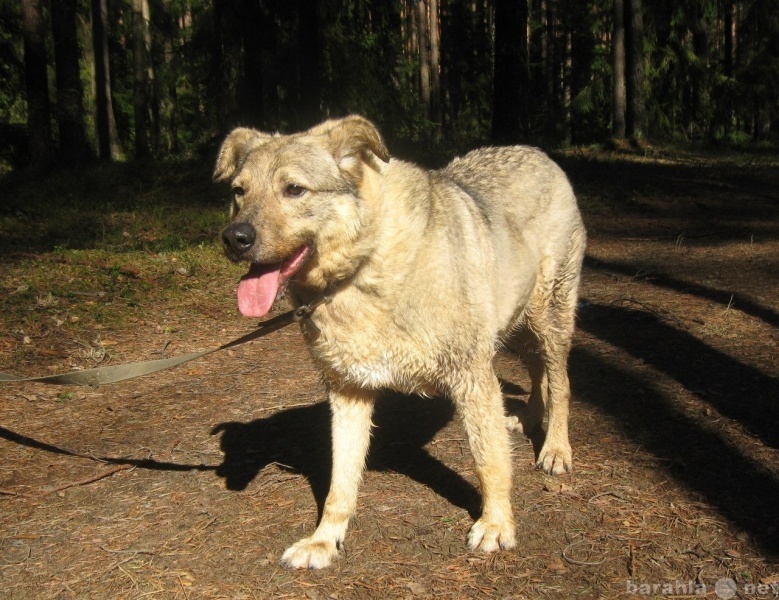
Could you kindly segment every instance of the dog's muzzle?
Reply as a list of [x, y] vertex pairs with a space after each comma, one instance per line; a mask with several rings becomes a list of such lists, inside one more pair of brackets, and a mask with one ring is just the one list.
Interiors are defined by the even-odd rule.
[[240, 260], [252, 247], [256, 240], [256, 230], [251, 224], [244, 222], [230, 224], [222, 233], [222, 238], [226, 253], [233, 260]]

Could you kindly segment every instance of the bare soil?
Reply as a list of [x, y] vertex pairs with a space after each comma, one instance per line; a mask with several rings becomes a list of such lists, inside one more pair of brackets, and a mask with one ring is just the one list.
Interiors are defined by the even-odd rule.
[[[282, 550], [313, 530], [329, 485], [329, 422], [323, 389], [295, 327], [158, 375], [100, 388], [62, 388], [33, 384], [4, 384], [0, 389], [0, 582], [4, 599], [208, 598], [517, 598], [728, 597], [722, 578], [732, 578], [739, 598], [779, 598], [779, 161], [775, 155], [707, 156], [679, 153], [650, 156], [576, 153], [559, 156], [580, 197], [590, 235], [575, 342], [571, 357], [573, 474], [552, 479], [533, 469], [534, 443], [522, 436], [514, 438], [514, 500], [519, 542], [516, 550], [490, 555], [469, 553], [463, 543], [481, 502], [463, 428], [447, 401], [387, 395], [378, 406], [369, 463], [344, 552], [330, 569], [292, 572], [278, 565]], [[0, 371], [33, 374], [174, 355], [215, 346], [252, 329], [234, 308], [239, 270], [220, 259], [214, 244], [197, 253], [117, 254], [108, 267], [88, 253], [8, 252], [1, 258]], [[518, 410], [528, 397], [529, 378], [516, 356], [500, 353], [495, 360], [509, 412]]]

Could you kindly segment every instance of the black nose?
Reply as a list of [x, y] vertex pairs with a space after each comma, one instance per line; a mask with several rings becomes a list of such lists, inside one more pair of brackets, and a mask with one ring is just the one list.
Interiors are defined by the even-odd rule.
[[223, 242], [227, 251], [234, 256], [238, 256], [243, 254], [251, 248], [256, 239], [256, 232], [253, 226], [248, 223], [242, 222], [229, 225], [223, 232], [222, 237]]

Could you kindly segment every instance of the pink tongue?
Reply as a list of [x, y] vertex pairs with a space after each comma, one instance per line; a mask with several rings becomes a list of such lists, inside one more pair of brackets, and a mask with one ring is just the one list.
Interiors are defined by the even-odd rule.
[[280, 282], [282, 263], [274, 265], [252, 265], [248, 273], [241, 278], [237, 293], [239, 310], [245, 316], [255, 318], [264, 316], [269, 312], [276, 298]]

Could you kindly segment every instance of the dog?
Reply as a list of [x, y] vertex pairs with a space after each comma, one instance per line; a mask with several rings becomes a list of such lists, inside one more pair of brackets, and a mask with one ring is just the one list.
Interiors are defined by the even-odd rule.
[[[379, 131], [368, 119], [354, 115], [326, 121], [302, 133], [279, 135], [239, 127], [227, 135], [218, 152], [214, 181], [230, 181], [232, 221], [221, 236], [229, 259], [251, 265], [238, 286], [238, 307], [246, 317], [263, 317], [286, 291], [294, 305], [319, 304], [302, 330], [327, 389], [332, 421], [332, 479], [321, 517], [314, 534], [293, 544], [282, 556], [282, 563], [291, 568], [324, 568], [337, 556], [355, 507], [369, 444], [375, 398], [384, 388], [421, 396], [446, 396], [453, 401], [466, 430], [482, 494], [481, 514], [466, 536], [469, 549], [490, 552], [515, 547], [515, 524], [511, 505], [512, 473], [509, 428], [543, 432], [543, 418], [549, 418], [536, 466], [548, 474], [562, 474], [573, 467], [568, 432], [570, 390], [567, 369], [586, 234], [571, 185], [560, 167], [540, 150], [526, 146], [482, 148], [471, 152], [434, 172], [391, 157]], [[516, 350], [528, 367], [533, 386], [522, 422], [506, 416], [499, 382], [491, 364], [495, 353], [503, 347]]]

